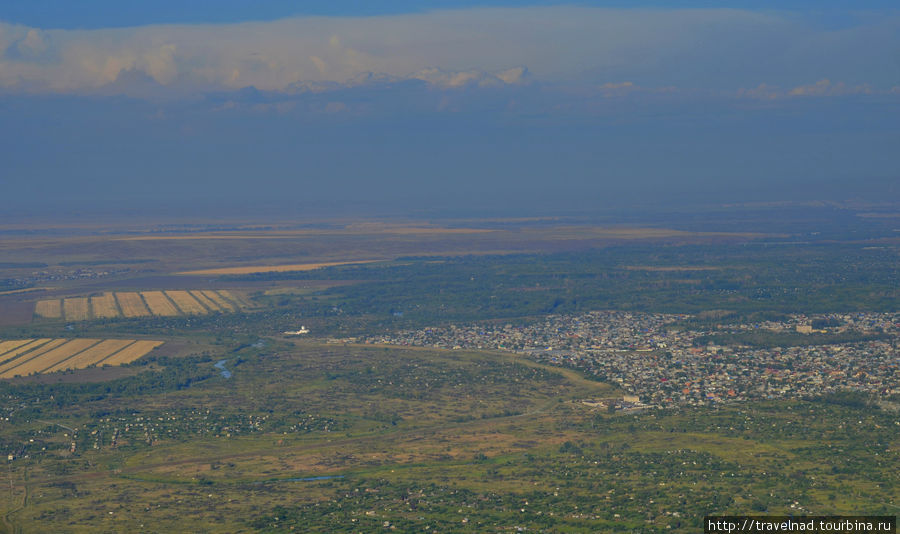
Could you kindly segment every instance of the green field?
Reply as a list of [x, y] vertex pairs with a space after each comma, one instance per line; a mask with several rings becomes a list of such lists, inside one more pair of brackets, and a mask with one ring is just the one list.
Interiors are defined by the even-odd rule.
[[11, 417], [0, 433], [5, 448], [16, 455], [9, 465], [10, 488], [4, 500], [8, 529], [68, 531], [286, 531], [359, 532], [393, 525], [401, 531], [430, 529], [445, 532], [507, 531], [518, 526], [550, 532], [693, 530], [704, 514], [753, 510], [774, 513], [896, 513], [898, 440], [897, 413], [818, 402], [763, 403], [673, 412], [647, 412], [614, 416], [580, 401], [621, 395], [618, 391], [569, 371], [494, 353], [286, 343], [268, 340], [222, 356], [232, 378], [222, 377], [211, 356], [149, 359], [135, 376], [98, 384], [45, 385], [21, 382], [3, 384], [4, 411]]

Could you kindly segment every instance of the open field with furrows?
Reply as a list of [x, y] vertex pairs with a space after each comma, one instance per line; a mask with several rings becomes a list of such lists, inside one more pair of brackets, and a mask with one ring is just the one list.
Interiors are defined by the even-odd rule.
[[233, 311], [236, 309], [234, 305], [214, 291], [204, 290], [203, 295], [205, 296], [217, 306], [220, 310], [225, 311]]
[[81, 369], [96, 365], [125, 365], [145, 355], [164, 342], [159, 341], [145, 340], [109, 340], [78, 338], [69, 339], [10, 340], [0, 343], [0, 378], [8, 378], [73, 369]]
[[91, 307], [94, 318], [114, 318], [119, 317], [121, 313], [116, 302], [115, 297], [113, 293], [105, 293], [99, 296], [94, 296], [90, 297]]
[[217, 303], [210, 298], [202, 291], [195, 290], [191, 290], [190, 295], [192, 296], [205, 307], [211, 311], [223, 311], [217, 304]]
[[167, 291], [167, 294], [181, 311], [186, 314], [195, 314], [200, 315], [208, 313], [210, 311], [205, 307], [187, 291]]
[[83, 297], [43, 300], [35, 303], [35, 317], [50, 319], [63, 319], [67, 321], [82, 321], [94, 319], [106, 319], [160, 316], [200, 315], [216, 312], [233, 312], [254, 306], [242, 292], [223, 290], [168, 290], [164, 291], [123, 292], [109, 292], [87, 298]]
[[12, 362], [13, 365], [9, 367], [1, 374], [0, 378], [9, 378], [13, 376], [26, 376], [41, 372], [73, 356], [98, 343], [98, 339], [74, 339], [68, 340], [58, 346], [34, 356], [27, 354], [21, 356]]
[[123, 315], [128, 318], [137, 317], [149, 316], [150, 313], [139, 293], [133, 292], [120, 292], [116, 294], [116, 298]]
[[4, 365], [21, 354], [31, 350], [50, 341], [50, 338], [39, 338], [41, 339], [17, 340], [9, 341], [3, 343], [9, 343], [9, 346], [4, 348], [2, 353], [0, 353], [0, 366]]
[[43, 370], [43, 372], [51, 373], [68, 369], [78, 369], [85, 368], [103, 361], [128, 346], [135, 344], [134, 340], [109, 339], [101, 341], [87, 349], [71, 357]]
[[217, 290], [218, 294], [227, 301], [232, 303], [240, 307], [244, 308], [248, 308], [253, 306], [252, 302], [247, 298], [246, 294], [239, 292], [234, 292], [227, 290]]
[[0, 503], [10, 529], [80, 532], [181, 531], [226, 532], [371, 532], [392, 527], [399, 532], [507, 532], [520, 528], [536, 532], [697, 532], [704, 515], [757, 511], [768, 514], [857, 513], [895, 515], [899, 490], [896, 414], [823, 402], [768, 402], [612, 415], [581, 400], [619, 396], [621, 392], [570, 371], [499, 353], [268, 342], [264, 349], [243, 348], [222, 356], [233, 377], [221, 377], [209, 358], [183, 358], [167, 362], [170, 384], [160, 380], [160, 371], [149, 371], [106, 384], [6, 389], [9, 405], [29, 407], [14, 413], [0, 431], [0, 442], [12, 444], [9, 497]]
[[24, 339], [22, 340], [18, 340], [0, 341], [0, 355], [4, 354], [17, 348], [27, 344], [33, 341], [32, 339]]
[[35, 315], [46, 318], [58, 318], [62, 317], [62, 302], [58, 299], [51, 300], [42, 300], [37, 302], [35, 306]]
[[39, 339], [40, 343], [36, 343], [25, 350], [21, 350], [25, 347], [11, 351], [10, 356], [2, 355], [5, 361], [0, 367], [0, 377], [8, 371], [34, 358], [69, 341], [65, 339]]
[[89, 299], [82, 297], [78, 297], [76, 298], [68, 298], [63, 300], [63, 314], [66, 319], [76, 321], [85, 320], [90, 317]]
[[139, 358], [153, 350], [164, 343], [161, 341], [141, 340], [111, 355], [102, 362], [111, 365], [123, 365], [131, 362]]
[[159, 316], [172, 316], [179, 315], [179, 311], [165, 295], [162, 291], [146, 291], [141, 293], [151, 313], [151, 314]]

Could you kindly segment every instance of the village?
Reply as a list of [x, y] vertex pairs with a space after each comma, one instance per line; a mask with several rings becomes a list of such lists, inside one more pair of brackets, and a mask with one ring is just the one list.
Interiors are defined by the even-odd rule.
[[[612, 311], [601, 311], [577, 315], [556, 315], [527, 325], [497, 324], [454, 325], [442, 328], [430, 328], [365, 338], [364, 343], [431, 347], [451, 349], [484, 349], [509, 351], [551, 364], [577, 368], [604, 381], [618, 385], [627, 392], [625, 407], [700, 405], [740, 400], [812, 397], [845, 390], [865, 392], [883, 398], [900, 393], [898, 338], [900, 313], [865, 313], [788, 316], [787, 320], [691, 328], [693, 316]], [[749, 332], [778, 335], [808, 336], [809, 344], [764, 347], [739, 344], [716, 344], [706, 340], [713, 336], [729, 335], [738, 336]], [[829, 343], [811, 336], [831, 333], [838, 339], [856, 339], [855, 341]]]
[[290, 417], [273, 418], [270, 413], [217, 413], [207, 408], [202, 410], [190, 409], [171, 411], [149, 411], [135, 410], [95, 417], [82, 425], [74, 427], [37, 419], [38, 424], [28, 435], [29, 439], [8, 453], [8, 461], [19, 458], [40, 457], [47, 451], [72, 454], [89, 449], [121, 448], [132, 449], [155, 445], [163, 441], [188, 441], [200, 437], [229, 438], [262, 432], [269, 432], [283, 435], [316, 432], [327, 432], [342, 428], [340, 422], [325, 416], [299, 412]]

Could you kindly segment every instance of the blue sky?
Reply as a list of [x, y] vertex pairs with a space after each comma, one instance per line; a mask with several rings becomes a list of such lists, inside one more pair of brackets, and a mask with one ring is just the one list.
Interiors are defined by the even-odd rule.
[[534, 1], [508, 0], [481, 1], [475, 0], [395, 0], [380, 2], [365, 0], [306, 0], [302, 2], [287, 0], [194, 0], [187, 2], [180, 0], [158, 0], [151, 2], [124, 2], [120, 0], [84, 0], [77, 2], [62, 0], [30, 0], [24, 1], [4, 2], [0, 7], [0, 21], [46, 28], [97, 28], [179, 23], [229, 23], [253, 20], [273, 20], [286, 17], [310, 15], [327, 16], [368, 16], [420, 12], [444, 9], [463, 9], [476, 7], [577, 6], [616, 8], [665, 8], [674, 9], [697, 8], [728, 8], [748, 10], [782, 10], [812, 13], [827, 17], [839, 24], [849, 11], [897, 9], [896, 2], [889, 0], [871, 0], [854, 5], [844, 0], [663, 0], [651, 1], [621, 0], [560, 2], [552, 0]]
[[900, 126], [900, 13], [887, 2], [866, 2], [862, 11], [845, 9], [846, 2], [464, 2], [304, 2], [299, 12], [293, 2], [78, 2], [35, 1], [0, 4], [0, 181], [20, 202], [1, 216], [39, 215], [45, 208], [94, 210], [111, 206], [179, 214], [191, 207], [209, 210], [238, 205], [253, 210], [354, 209], [396, 213], [401, 209], [479, 205], [483, 211], [544, 212], [607, 206], [759, 200], [855, 199], [898, 200]]

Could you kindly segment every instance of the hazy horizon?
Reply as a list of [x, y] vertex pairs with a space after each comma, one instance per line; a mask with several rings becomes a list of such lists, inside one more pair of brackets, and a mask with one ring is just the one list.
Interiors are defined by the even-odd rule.
[[310, 4], [302, 12], [284, 2], [267, 2], [256, 11], [233, 1], [218, 9], [177, 9], [174, 3], [126, 8], [97, 0], [76, 15], [50, 3], [0, 7], [0, 133], [3, 190], [15, 202], [4, 205], [4, 217], [139, 214], [153, 216], [232, 213], [236, 215], [349, 214], [414, 216], [421, 213], [524, 215], [635, 208], [660, 209], [726, 203], [786, 201], [899, 202], [900, 76], [895, 57], [900, 45], [900, 13], [885, 2], [854, 11], [835, 3], [756, 4], [733, 2], [716, 9], [707, 2], [642, 3], [626, 8], [615, 2], [492, 2], [436, 3], [431, 11], [404, 2], [377, 9], [348, 3]]

